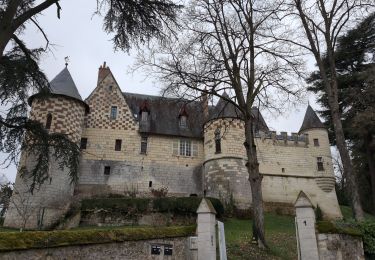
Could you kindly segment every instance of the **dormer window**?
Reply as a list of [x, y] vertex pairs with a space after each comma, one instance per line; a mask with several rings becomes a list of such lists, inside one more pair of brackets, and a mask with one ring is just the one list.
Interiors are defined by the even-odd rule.
[[185, 104], [181, 109], [179, 115], [179, 126], [183, 128], [187, 127], [187, 117], [188, 115]]
[[145, 122], [148, 121], [148, 114], [150, 114], [146, 111], [142, 111], [141, 114], [141, 121]]
[[187, 117], [185, 116], [181, 116], [180, 119], [180, 127], [186, 127], [187, 125]]

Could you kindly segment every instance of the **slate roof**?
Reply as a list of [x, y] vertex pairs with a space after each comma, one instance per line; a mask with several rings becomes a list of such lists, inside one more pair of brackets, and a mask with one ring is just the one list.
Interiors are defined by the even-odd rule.
[[[142, 103], [143, 104], [146, 100], [150, 111], [149, 114], [149, 120], [145, 122], [140, 121], [140, 132], [155, 134], [169, 135], [186, 137], [201, 138], [203, 137], [203, 127], [204, 123], [203, 108], [202, 102], [198, 101], [188, 102], [190, 101], [178, 99], [131, 93], [123, 93], [127, 103], [136, 119], [140, 120]], [[187, 113], [187, 127], [180, 127], [179, 120], [180, 112], [184, 106]]]
[[[130, 93], [124, 92], [123, 95], [134, 116], [140, 123], [140, 132], [154, 134], [178, 136], [198, 138], [203, 138], [203, 127], [206, 121], [211, 119], [228, 117], [233, 118], [240, 118], [240, 114], [236, 107], [224, 100], [219, 100], [216, 106], [209, 106], [209, 116], [206, 120], [204, 116], [202, 101], [190, 101], [181, 99]], [[259, 113], [257, 108], [253, 108], [253, 114], [257, 122], [260, 122], [260, 129], [269, 130], [261, 114]], [[148, 121], [146, 122], [140, 121], [141, 113], [141, 108], [145, 106], [146, 101], [149, 112]], [[181, 114], [186, 112], [187, 116], [187, 127], [181, 127], [179, 124], [179, 118]]]
[[310, 105], [308, 105], [303, 122], [299, 132], [300, 133], [305, 130], [316, 128], [326, 128], [317, 115], [313, 109]]
[[80, 101], [83, 101], [74, 82], [70, 73], [67, 68], [66, 66], [50, 83], [51, 93], [71, 97]]

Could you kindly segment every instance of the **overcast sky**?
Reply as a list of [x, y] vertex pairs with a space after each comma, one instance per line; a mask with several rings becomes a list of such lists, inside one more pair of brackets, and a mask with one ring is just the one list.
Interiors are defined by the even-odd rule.
[[[120, 51], [114, 52], [110, 36], [103, 32], [102, 18], [93, 14], [96, 10], [96, 1], [92, 0], [84, 0], [74, 1], [62, 0], [60, 4], [62, 8], [61, 19], [57, 19], [55, 6], [51, 7], [38, 17], [38, 21], [48, 36], [53, 51], [46, 54], [42, 57], [40, 65], [50, 80], [64, 68], [64, 57], [69, 56], [70, 60], [68, 68], [83, 99], [85, 99], [95, 87], [97, 79], [97, 72], [100, 65], [105, 61], [110, 68], [120, 86], [122, 91], [157, 95], [160, 91], [160, 87], [154, 79], [146, 79], [145, 75], [140, 72], [132, 74], [129, 72], [129, 68], [133, 63], [134, 51], [129, 54]], [[277, 131], [298, 132], [301, 125], [308, 100], [307, 96], [298, 107], [292, 108], [281, 116], [265, 114], [266, 120], [269, 127]], [[45, 46], [45, 42], [42, 35], [33, 24], [28, 24], [25, 32], [22, 38], [28, 46], [30, 48]], [[11, 166], [5, 169], [0, 167], [0, 175], [5, 174], [8, 179], [13, 182], [15, 178], [16, 172], [15, 166]], [[314, 103], [315, 99], [311, 94], [309, 100], [313, 107], [317, 109], [319, 107]], [[4, 158], [5, 154], [0, 154], [0, 159]]]

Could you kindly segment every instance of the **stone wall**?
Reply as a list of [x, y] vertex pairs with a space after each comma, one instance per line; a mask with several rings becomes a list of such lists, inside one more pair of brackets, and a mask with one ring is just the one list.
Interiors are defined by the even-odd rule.
[[344, 260], [348, 259], [353, 260], [365, 260], [362, 239], [359, 237], [352, 236], [344, 234], [325, 234], [321, 233], [323, 234], [318, 234], [317, 241], [318, 239], [318, 244], [319, 258], [323, 260]]
[[[335, 181], [327, 131], [323, 129], [312, 129], [302, 133], [298, 139], [285, 135], [268, 134], [259, 131], [255, 139], [260, 171], [264, 176], [262, 184], [264, 201], [291, 204], [293, 203], [302, 187], [315, 206], [319, 205], [323, 212], [324, 217], [333, 219], [342, 217], [337, 200], [334, 187]], [[243, 122], [237, 119], [219, 119], [210, 122], [205, 126], [204, 141], [204, 149], [205, 155], [204, 172], [205, 188], [209, 195], [217, 197], [232, 193], [237, 203], [242, 207], [247, 207], [251, 199], [250, 185], [248, 183], [248, 175], [245, 167], [246, 153], [243, 144], [245, 139]], [[215, 153], [215, 131], [219, 127], [221, 131], [221, 153]], [[317, 165], [317, 157], [323, 157], [323, 170], [319, 171]], [[318, 139], [319, 145], [314, 146], [314, 139]]]
[[[180, 238], [158, 239], [139, 241], [129, 241], [117, 243], [99, 244], [89, 245], [71, 246], [51, 248], [41, 249], [34, 249], [5, 252], [0, 252], [0, 258], [4, 260], [23, 259], [33, 260], [42, 259], [48, 259], [52, 260], [56, 259], [92, 259], [101, 260], [112, 259], [143, 260], [193, 260], [193, 256], [189, 248], [189, 240], [186, 236]], [[151, 247], [154, 245], [160, 246], [161, 251], [160, 255], [151, 255]], [[172, 255], [168, 256], [164, 255], [164, 250], [165, 246], [172, 246]]]

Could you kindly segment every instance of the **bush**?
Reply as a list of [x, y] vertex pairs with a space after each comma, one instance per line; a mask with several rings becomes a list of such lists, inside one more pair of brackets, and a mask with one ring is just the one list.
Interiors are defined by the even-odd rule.
[[358, 223], [357, 222], [357, 226], [361, 232], [363, 237], [364, 249], [365, 253], [371, 255], [373, 255], [375, 258], [375, 222], [373, 221], [366, 221]]
[[125, 212], [147, 212], [150, 200], [151, 199], [141, 198], [98, 198], [94, 199], [86, 199], [82, 200], [81, 207], [82, 211], [87, 211], [91, 210], [100, 209], [113, 210]]
[[320, 207], [319, 206], [318, 204], [315, 210], [316, 221], [322, 221], [323, 219], [323, 215]]
[[3, 226], [4, 221], [4, 217], [0, 217], [0, 226]]
[[[110, 211], [112, 210], [124, 212], [137, 213], [142, 213], [151, 211], [164, 213], [167, 212], [181, 215], [190, 214], [195, 214], [198, 208], [202, 198], [196, 197], [166, 197], [164, 198], [155, 198], [151, 199], [141, 198], [104, 198], [86, 199], [82, 200], [81, 207], [82, 211], [86, 211], [102, 209]], [[224, 215], [224, 208], [220, 200], [213, 198], [206, 198], [210, 200], [217, 213], [218, 218]]]

